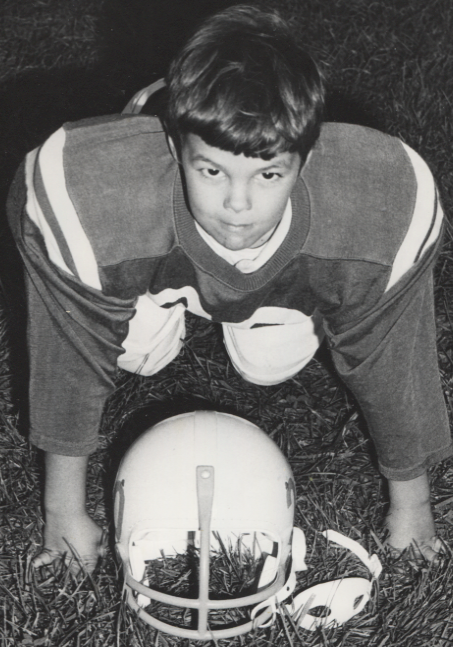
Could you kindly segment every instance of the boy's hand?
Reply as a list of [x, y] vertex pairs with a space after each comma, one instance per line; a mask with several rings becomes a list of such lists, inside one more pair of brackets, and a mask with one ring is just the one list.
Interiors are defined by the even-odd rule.
[[73, 573], [77, 574], [83, 572], [91, 573], [97, 565], [99, 559], [105, 552], [105, 536], [102, 530], [88, 514], [86, 510], [86, 483], [88, 456], [67, 456], [46, 452], [45, 512], [44, 549], [31, 561], [31, 568], [37, 569], [63, 559]]
[[434, 562], [442, 551], [442, 541], [436, 537], [434, 519], [430, 502], [430, 488], [427, 474], [423, 473], [420, 477], [406, 481], [389, 481], [390, 506], [386, 517], [385, 524], [390, 533], [387, 541], [391, 548], [401, 552], [410, 547], [425, 560], [429, 562]]
[[106, 534], [86, 513], [82, 515], [55, 515], [49, 512], [46, 516], [46, 523], [44, 537], [44, 549], [31, 561], [31, 568], [36, 569], [50, 565], [57, 561], [62, 560], [68, 565], [71, 572], [76, 575], [82, 572], [90, 573], [95, 569], [100, 557], [104, 556], [106, 549]]

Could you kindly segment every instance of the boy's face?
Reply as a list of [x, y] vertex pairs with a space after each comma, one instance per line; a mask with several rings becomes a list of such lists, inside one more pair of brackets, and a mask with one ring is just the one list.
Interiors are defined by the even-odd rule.
[[184, 140], [181, 153], [181, 161], [184, 171], [190, 209], [193, 216], [200, 226], [219, 243], [230, 250], [237, 250], [259, 246], [267, 240], [281, 219], [289, 198], [298, 176], [300, 167], [300, 157], [298, 153], [284, 152], [267, 161], [260, 158], [252, 158], [234, 154], [208, 145], [198, 135], [190, 134]]

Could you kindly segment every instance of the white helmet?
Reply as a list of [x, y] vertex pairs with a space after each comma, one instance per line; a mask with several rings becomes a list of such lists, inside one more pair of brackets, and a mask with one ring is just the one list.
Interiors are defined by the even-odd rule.
[[[292, 472], [285, 458], [272, 440], [256, 426], [235, 416], [214, 412], [197, 411], [167, 419], [145, 432], [132, 446], [123, 459], [118, 472], [114, 492], [116, 547], [123, 564], [126, 603], [146, 622], [157, 629], [177, 636], [205, 640], [229, 638], [272, 623], [277, 612], [291, 613], [295, 624], [312, 631], [320, 626], [339, 626], [362, 610], [370, 598], [374, 581], [379, 577], [382, 567], [376, 555], [371, 556], [356, 542], [332, 530], [322, 532], [326, 538], [352, 551], [369, 569], [372, 579], [346, 578], [316, 585], [298, 594], [289, 605], [281, 605], [295, 591], [296, 572], [305, 569], [305, 537], [303, 531], [294, 527], [295, 489]], [[230, 552], [234, 548], [259, 563], [262, 572], [254, 571], [254, 592], [221, 599], [210, 593], [210, 561], [226, 546]], [[163, 570], [168, 569], [167, 559], [185, 555], [192, 548], [199, 556], [197, 595], [183, 597], [150, 580], [147, 564], [160, 562]], [[196, 611], [196, 629], [191, 613], [180, 614], [179, 623], [171, 613], [168, 622], [148, 608], [157, 603], [172, 608]], [[250, 607], [250, 620], [232, 620], [231, 610]], [[325, 610], [322, 618], [312, 612], [317, 606]], [[219, 627], [219, 612], [223, 612]]]
[[[291, 470], [285, 458], [273, 441], [256, 426], [238, 417], [216, 412], [198, 411], [167, 419], [145, 432], [131, 447], [123, 459], [117, 475], [114, 498], [115, 510], [116, 545], [124, 569], [126, 600], [142, 619], [155, 628], [177, 636], [205, 640], [227, 638], [244, 633], [269, 621], [272, 608], [266, 609], [253, 620], [231, 625], [231, 618], [220, 628], [210, 620], [210, 613], [238, 608], [255, 606], [267, 600], [283, 601], [293, 592], [296, 583], [295, 571], [305, 568], [305, 539], [302, 531], [293, 528], [295, 501], [295, 488]], [[223, 545], [231, 547], [239, 542], [264, 562], [256, 593], [232, 599], [210, 599], [209, 566], [213, 551]], [[191, 545], [199, 548], [198, 596], [194, 598], [177, 596], [151, 587], [146, 574], [147, 562], [184, 554]], [[193, 618], [189, 612], [189, 627], [186, 622], [176, 626], [157, 618], [144, 609], [153, 601], [197, 611], [197, 627], [193, 628]], [[297, 561], [291, 558], [293, 543], [296, 547]]]

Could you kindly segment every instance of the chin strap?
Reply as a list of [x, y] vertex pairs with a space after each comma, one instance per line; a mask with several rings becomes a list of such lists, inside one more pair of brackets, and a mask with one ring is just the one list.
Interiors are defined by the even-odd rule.
[[[322, 533], [326, 539], [348, 549], [358, 557], [370, 572], [372, 579], [358, 578], [343, 578], [316, 585], [299, 593], [294, 599], [292, 603], [282, 608], [281, 603], [291, 595], [296, 585], [296, 570], [303, 570], [299, 567], [292, 567], [290, 575], [286, 584], [272, 599], [262, 602], [253, 609], [251, 615], [257, 626], [264, 627], [270, 626], [275, 619], [276, 613], [289, 613], [297, 625], [312, 631], [319, 627], [340, 626], [363, 610], [370, 598], [374, 581], [379, 577], [382, 571], [382, 566], [376, 554], [371, 555], [357, 542], [333, 530], [327, 530]], [[302, 543], [299, 534], [302, 530], [295, 528], [298, 533], [299, 540], [293, 543], [293, 563], [305, 566], [305, 539]], [[272, 613], [271, 619], [264, 624], [259, 623], [259, 614], [265, 609], [270, 609]], [[316, 608], [322, 611], [322, 615], [315, 615], [309, 612]], [[266, 564], [259, 586], [265, 586], [267, 582], [262, 580], [266, 570]]]
[[343, 547], [348, 549], [356, 555], [368, 569], [373, 579], [377, 579], [380, 575], [382, 571], [382, 565], [376, 554], [371, 555], [356, 541], [343, 535], [340, 533], [333, 530], [327, 530], [320, 533], [329, 541], [331, 541]]
[[165, 80], [161, 78], [150, 85], [137, 92], [127, 104], [123, 110], [121, 114], [139, 114], [151, 95], [160, 90], [166, 86]]

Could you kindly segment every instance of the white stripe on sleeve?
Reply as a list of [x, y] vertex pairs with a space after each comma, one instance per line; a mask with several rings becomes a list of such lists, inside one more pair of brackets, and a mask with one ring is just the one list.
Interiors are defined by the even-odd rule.
[[[404, 275], [435, 241], [439, 235], [443, 218], [442, 208], [438, 200], [433, 177], [426, 163], [413, 149], [403, 143], [405, 149], [413, 166], [417, 184], [416, 202], [412, 219], [405, 238], [395, 258], [390, 278], [386, 290], [388, 290]], [[435, 219], [433, 224], [434, 215]]]
[[73, 272], [69, 269], [64, 260], [55, 237], [39, 205], [35, 192], [33, 179], [36, 159], [39, 149], [35, 149], [27, 155], [25, 167], [25, 178], [27, 193], [26, 211], [32, 221], [38, 228], [43, 236], [49, 258], [56, 266], [73, 276]]
[[61, 128], [49, 138], [41, 149], [38, 160], [45, 189], [51, 206], [69, 248], [81, 281], [88, 286], [100, 290], [101, 286], [96, 259], [89, 240], [81, 224], [77, 213], [71, 200], [66, 188], [63, 160], [63, 152], [66, 136], [65, 131]]

